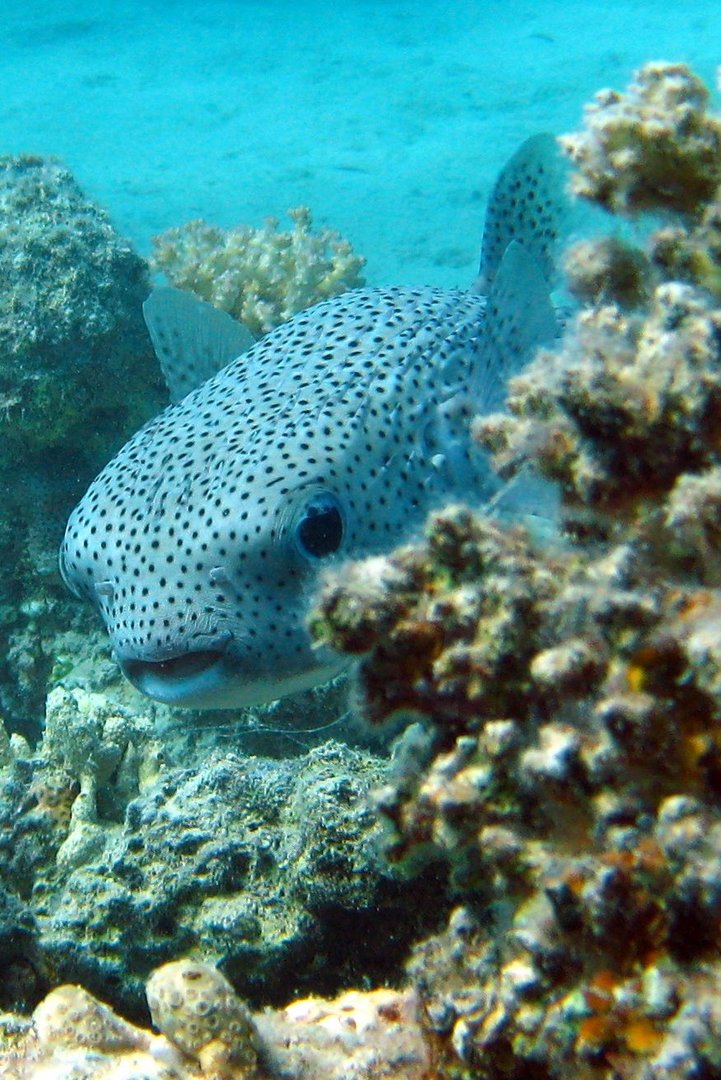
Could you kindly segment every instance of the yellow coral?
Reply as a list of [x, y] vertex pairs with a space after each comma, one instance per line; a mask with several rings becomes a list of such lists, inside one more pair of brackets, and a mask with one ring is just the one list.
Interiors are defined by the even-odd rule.
[[234, 316], [254, 334], [261, 336], [312, 304], [363, 284], [361, 273], [365, 260], [354, 253], [351, 244], [329, 227], [313, 231], [310, 209], [299, 207], [288, 212], [294, 228], [279, 232], [279, 220], [270, 217], [260, 229], [244, 226], [223, 230], [199, 219], [154, 238], [155, 249], [151, 264], [154, 269], [165, 273], [173, 285], [191, 292]]
[[[312, 1080], [349, 1080], [350, 1076], [372, 1080], [431, 1080], [438, 1077], [432, 1042], [427, 1038], [419, 997], [414, 990], [379, 989], [367, 992], [350, 991], [333, 1000], [314, 998], [296, 1000], [283, 1010], [266, 1009], [252, 1018], [222, 975], [207, 964], [183, 960], [155, 970], [147, 986], [154, 1021], [165, 1030], [160, 1036], [128, 1023], [79, 986], [64, 985], [51, 992], [35, 1011], [33, 1026], [11, 1015], [0, 1028], [0, 1076], [13, 1080], [163, 1080]], [[256, 1061], [255, 1046], [262, 1039], [262, 1061]]]
[[149, 1038], [125, 1021], [81, 987], [73, 985], [64, 985], [51, 992], [37, 1008], [34, 1015], [35, 1028], [41, 1042], [52, 1043], [58, 1047], [87, 1047], [103, 1053], [118, 1053], [133, 1050], [146, 1050], [149, 1044]]
[[203, 1072], [222, 1080], [252, 1073], [257, 1061], [258, 1041], [255, 1026], [249, 1012], [222, 974], [209, 964], [186, 959], [166, 964], [154, 972], [147, 985], [147, 996], [153, 1022], [173, 1044], [200, 1063]]

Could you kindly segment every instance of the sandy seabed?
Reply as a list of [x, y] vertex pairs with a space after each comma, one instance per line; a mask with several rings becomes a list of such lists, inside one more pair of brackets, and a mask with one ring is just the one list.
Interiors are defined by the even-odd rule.
[[578, 125], [582, 104], [602, 85], [625, 86], [638, 65], [648, 59], [687, 60], [712, 85], [721, 50], [715, 34], [717, 6], [711, 2], [530, 2], [367, 0], [292, 2], [280, 0], [168, 0], [164, 2], [99, 0], [5, 0], [0, 15], [0, 151], [61, 155], [87, 191], [109, 209], [117, 225], [147, 254], [153, 234], [199, 216], [223, 226], [258, 222], [298, 204], [310, 205], [317, 223], [334, 225], [368, 258], [368, 283], [466, 285], [475, 273], [485, 200], [498, 169], [520, 141], [537, 130], [563, 131]]

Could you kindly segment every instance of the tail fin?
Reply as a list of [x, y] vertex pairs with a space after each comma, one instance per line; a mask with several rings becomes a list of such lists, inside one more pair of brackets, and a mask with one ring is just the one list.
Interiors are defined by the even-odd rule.
[[492, 190], [486, 214], [477, 291], [486, 294], [490, 292], [504, 256], [511, 243], [517, 241], [540, 270], [550, 291], [557, 276], [558, 249], [560, 241], [568, 232], [571, 213], [571, 203], [566, 191], [568, 168], [554, 137], [545, 133], [530, 137], [521, 145], [502, 170]]
[[501, 408], [505, 399], [508, 379], [523, 368], [540, 345], [551, 345], [558, 332], [556, 313], [551, 302], [547, 283], [536, 261], [519, 242], [514, 240], [508, 244], [493, 279], [482, 322], [478, 356], [475, 366], [473, 393], [475, 401], [484, 415]]

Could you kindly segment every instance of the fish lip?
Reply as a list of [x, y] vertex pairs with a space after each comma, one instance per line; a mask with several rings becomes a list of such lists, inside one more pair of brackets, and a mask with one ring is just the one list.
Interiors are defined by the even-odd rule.
[[130, 683], [147, 696], [166, 704], [183, 705], [187, 700], [197, 698], [199, 694], [205, 693], [219, 681], [228, 646], [233, 637], [229, 630], [210, 639], [203, 649], [187, 649], [183, 651], [168, 648], [156, 651], [153, 656], [117, 655], [117, 660], [123, 673]]

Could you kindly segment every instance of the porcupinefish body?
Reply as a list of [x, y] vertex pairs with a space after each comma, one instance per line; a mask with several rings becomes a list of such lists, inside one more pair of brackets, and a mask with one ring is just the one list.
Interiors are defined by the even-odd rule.
[[482, 503], [499, 490], [485, 453], [469, 438], [470, 419], [501, 407], [506, 379], [557, 331], [548, 285], [564, 202], [553, 140], [539, 135], [522, 146], [498, 179], [486, 215], [479, 286], [470, 292], [420, 288], [355, 289], [302, 312], [248, 348], [248, 335], [230, 317], [174, 289], [157, 289], [146, 304], [146, 318], [175, 402], [134, 436], [96, 478], [70, 518], [60, 554], [61, 573], [72, 591], [96, 604], [108, 630], [118, 662], [130, 681], [148, 696], [175, 706], [221, 708], [264, 702], [324, 681], [344, 664], [331, 650], [313, 647], [306, 624], [309, 605], [323, 570], [333, 563], [390, 549], [418, 527], [431, 508], [456, 498]]

